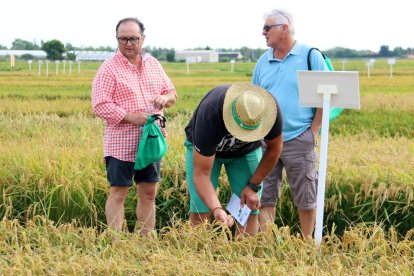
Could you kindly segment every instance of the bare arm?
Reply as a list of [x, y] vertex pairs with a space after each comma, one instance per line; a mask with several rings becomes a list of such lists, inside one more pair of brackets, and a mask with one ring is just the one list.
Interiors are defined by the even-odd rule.
[[210, 178], [211, 171], [214, 163], [215, 156], [211, 156], [207, 157], [202, 155], [193, 149], [193, 165], [194, 173], [193, 177], [195, 188], [198, 194], [202, 200], [207, 206], [210, 210], [214, 211], [213, 215], [217, 221], [225, 222], [229, 228], [234, 223], [233, 219], [222, 209], [217, 209], [217, 207], [221, 207], [221, 205], [217, 195]]
[[[279, 136], [271, 140], [265, 140], [267, 147], [259, 164], [255, 172], [250, 180], [251, 183], [259, 185], [263, 180], [266, 176], [276, 164], [280, 156], [283, 146], [283, 138], [281, 134]], [[255, 210], [260, 208], [260, 201], [256, 192], [246, 186], [243, 190], [241, 194], [241, 204], [246, 203], [250, 209]]]
[[144, 125], [147, 122], [149, 114], [147, 113], [141, 112], [137, 112], [139, 113], [126, 113], [126, 114], [122, 120], [121, 122], [125, 123], [129, 123], [134, 124], [140, 126]]
[[315, 115], [311, 124], [311, 129], [314, 136], [315, 140], [316, 141], [318, 134], [319, 131], [321, 127], [322, 123], [322, 117], [323, 109], [321, 108], [317, 108], [316, 111]]

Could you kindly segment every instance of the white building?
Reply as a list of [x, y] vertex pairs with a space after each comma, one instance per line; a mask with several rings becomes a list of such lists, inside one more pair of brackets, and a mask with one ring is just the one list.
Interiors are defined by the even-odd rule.
[[243, 54], [242, 56], [241, 52], [218, 52], [219, 56], [220, 59], [224, 58], [239, 59], [243, 58]]
[[75, 51], [73, 52], [76, 56], [76, 60], [79, 61], [104, 61], [110, 58], [116, 54], [116, 52], [104, 51]]
[[41, 50], [0, 50], [0, 56], [6, 56], [15, 55], [16, 57], [20, 57], [23, 55], [30, 55], [34, 57], [34, 58], [45, 59], [47, 56], [46, 52]]
[[184, 50], [180, 51], [175, 51], [175, 60], [178, 61], [203, 62], [218, 62], [219, 60], [219, 56], [217, 52], [213, 50]]

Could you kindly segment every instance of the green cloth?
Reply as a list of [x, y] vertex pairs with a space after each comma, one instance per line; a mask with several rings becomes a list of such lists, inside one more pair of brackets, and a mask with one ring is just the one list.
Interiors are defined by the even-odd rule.
[[165, 119], [163, 116], [156, 114], [149, 117], [144, 127], [143, 133], [138, 149], [134, 169], [138, 170], [142, 169], [146, 167], [150, 164], [162, 158], [166, 154], [168, 147], [165, 139], [159, 127], [154, 121], [158, 119], [161, 123], [161, 127], [164, 127]]

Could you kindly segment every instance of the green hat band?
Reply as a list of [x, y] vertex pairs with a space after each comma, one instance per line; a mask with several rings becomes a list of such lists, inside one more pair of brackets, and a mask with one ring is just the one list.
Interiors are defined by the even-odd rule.
[[232, 115], [237, 124], [244, 129], [250, 130], [254, 130], [258, 128], [260, 126], [263, 119], [263, 117], [257, 124], [250, 126], [252, 125], [248, 125], [242, 122], [238, 116], [237, 112], [236, 111], [236, 100], [233, 100], [232, 105]]

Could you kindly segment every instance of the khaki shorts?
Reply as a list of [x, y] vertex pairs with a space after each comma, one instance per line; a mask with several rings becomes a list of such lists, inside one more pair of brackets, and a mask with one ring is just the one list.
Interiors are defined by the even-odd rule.
[[[261, 199], [261, 203], [262, 207], [267, 206], [275, 207], [281, 190], [282, 182], [282, 171], [285, 167], [288, 182], [292, 192], [295, 206], [300, 209], [308, 210], [316, 208], [316, 201], [318, 174], [317, 167], [317, 153], [315, 149], [316, 143], [312, 132], [309, 127], [304, 133], [293, 139], [283, 143], [283, 149], [279, 160], [276, 165], [266, 177], [263, 182], [263, 193]], [[266, 146], [263, 142], [262, 150], [265, 150]]]

